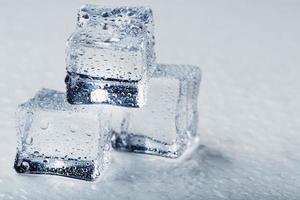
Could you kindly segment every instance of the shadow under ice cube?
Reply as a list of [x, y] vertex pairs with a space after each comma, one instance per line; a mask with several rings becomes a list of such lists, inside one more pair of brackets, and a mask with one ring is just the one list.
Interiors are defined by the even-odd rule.
[[85, 5], [79, 9], [77, 27], [75, 31], [68, 40], [66, 61], [67, 63], [67, 74], [66, 81], [68, 102], [72, 104], [95, 104], [100, 103], [111, 104], [129, 107], [142, 107], [145, 103], [145, 86], [148, 79], [155, 69], [155, 62], [153, 24], [153, 18], [151, 9], [143, 7], [130, 7], [104, 8], [92, 5]]
[[23, 104], [18, 107], [17, 118], [18, 143], [17, 154], [14, 167], [18, 173], [35, 174], [46, 174], [57, 175], [86, 180], [93, 180], [102, 173], [103, 169], [109, 160], [110, 138], [106, 129], [104, 120], [100, 120], [101, 112], [93, 106], [75, 106], [66, 102], [66, 97], [64, 93], [48, 89], [42, 89], [36, 94], [34, 98]]
[[157, 155], [174, 158], [180, 156], [184, 151], [197, 137], [198, 111], [197, 105], [201, 73], [199, 68], [195, 66], [183, 65], [157, 65], [157, 69], [149, 81], [148, 89], [147, 104], [140, 108], [119, 108], [113, 110], [114, 120], [111, 120], [111, 130], [113, 134], [112, 145], [116, 149]]

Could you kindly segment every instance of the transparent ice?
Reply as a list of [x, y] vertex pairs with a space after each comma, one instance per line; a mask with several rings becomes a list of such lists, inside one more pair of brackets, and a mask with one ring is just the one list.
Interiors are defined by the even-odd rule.
[[85, 104], [100, 103], [115, 104], [130, 107], [140, 107], [144, 105], [145, 101], [145, 84], [148, 78], [153, 72], [155, 68], [155, 63], [153, 24], [153, 18], [151, 9], [143, 7], [128, 7], [104, 8], [92, 5], [85, 5], [79, 9], [77, 27], [75, 31], [68, 40], [66, 61], [67, 63], [67, 75], [66, 80], [68, 101], [73, 104]]
[[142, 153], [152, 154], [174, 158], [180, 156], [184, 151], [197, 137], [197, 130], [198, 114], [197, 103], [201, 74], [199, 68], [195, 66], [181, 65], [158, 65], [157, 68], [149, 82], [148, 89], [147, 104], [141, 108], [126, 108], [114, 109], [113, 114], [117, 120], [111, 121], [111, 130], [113, 133], [113, 147], [117, 149]]
[[57, 175], [86, 180], [93, 180], [102, 173], [105, 166], [109, 161], [109, 152], [110, 146], [108, 133], [105, 128], [105, 120], [99, 120], [101, 112], [93, 106], [88, 107], [82, 106], [75, 106], [67, 103], [65, 93], [60, 92], [48, 89], [43, 89], [36, 93], [34, 98], [19, 106], [17, 114], [18, 148], [14, 167], [17, 172], [29, 174], [48, 174]]

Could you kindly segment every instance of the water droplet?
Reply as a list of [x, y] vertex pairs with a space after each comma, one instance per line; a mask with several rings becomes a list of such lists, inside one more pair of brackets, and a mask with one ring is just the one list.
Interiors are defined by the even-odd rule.
[[109, 13], [105, 12], [103, 14], [102, 12], [102, 17], [105, 17], [103, 18], [108, 17], [109, 17]]
[[78, 130], [78, 126], [74, 124], [70, 126], [70, 130], [73, 134], [74, 133]]
[[40, 122], [40, 127], [43, 131], [44, 130], [48, 129], [49, 125], [49, 122], [44, 120], [43, 120], [41, 121]]
[[105, 144], [104, 149], [105, 151], [109, 151], [110, 147], [110, 145], [109, 144]]
[[25, 143], [29, 145], [31, 145], [33, 141], [33, 138], [31, 137], [27, 137]]
[[103, 27], [103, 30], [107, 30], [108, 28], [108, 26], [106, 22]]
[[26, 171], [29, 170], [30, 166], [28, 162], [26, 161], [22, 161], [21, 165], [22, 169]]
[[81, 16], [85, 19], [89, 19], [89, 15], [87, 14], [85, 14]]

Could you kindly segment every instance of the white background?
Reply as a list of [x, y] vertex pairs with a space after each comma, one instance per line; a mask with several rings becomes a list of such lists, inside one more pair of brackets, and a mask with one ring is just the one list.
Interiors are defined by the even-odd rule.
[[[171, 160], [139, 154], [113, 153], [112, 164], [100, 181], [93, 183], [52, 176], [21, 176], [16, 174], [12, 168], [16, 149], [16, 136], [14, 117], [16, 106], [34, 95], [36, 91], [42, 87], [64, 90], [65, 63], [64, 59], [65, 42], [75, 27], [76, 10], [84, 1], [0, 1], [0, 168], [0, 199], [156, 199], [300, 199], [300, 1], [294, 1], [191, 1], [136, 1], [124, 2], [120, 5], [149, 5], [154, 10], [157, 60], [162, 63], [199, 65], [203, 72], [203, 77], [199, 101], [200, 116], [199, 121], [200, 145], [192, 152], [180, 160]], [[118, 1], [91, 1], [101, 5], [118, 5]]]

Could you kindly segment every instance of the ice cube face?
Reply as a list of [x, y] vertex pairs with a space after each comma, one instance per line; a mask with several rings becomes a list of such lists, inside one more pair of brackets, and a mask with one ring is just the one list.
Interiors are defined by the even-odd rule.
[[[68, 101], [73, 104], [80, 104], [103, 103], [132, 107], [140, 107], [144, 105], [145, 97], [145, 84], [155, 69], [155, 62], [153, 24], [153, 17], [151, 9], [143, 7], [130, 7], [104, 8], [92, 5], [86, 5], [81, 7], [78, 13], [78, 19], [76, 31], [71, 36], [68, 41], [67, 48], [67, 76], [66, 80]], [[105, 94], [102, 99], [93, 100], [92, 95], [92, 91], [100, 89]], [[85, 98], [78, 98], [85, 89], [90, 91]], [[83, 85], [79, 84], [86, 81], [92, 83], [92, 86]], [[75, 79], [80, 79], [78, 82], [71, 81]]]
[[197, 104], [201, 74], [199, 68], [195, 66], [181, 65], [158, 65], [157, 68], [149, 82], [148, 89], [147, 103], [144, 107], [131, 109], [125, 108], [112, 110], [113, 114], [114, 120], [111, 120], [110, 128], [113, 136], [112, 143], [113, 147], [120, 150], [151, 154], [174, 158], [179, 157], [184, 151], [197, 137], [198, 111]]
[[17, 172], [29, 174], [46, 174], [57, 175], [86, 180], [93, 180], [100, 175], [109, 161], [110, 138], [105, 124], [105, 120], [100, 120], [101, 116], [101, 112], [93, 106], [88, 107], [84, 106], [75, 106], [67, 103], [65, 94], [54, 90], [42, 89], [36, 94], [34, 98], [25, 103], [20, 105], [17, 112], [17, 120], [18, 142], [17, 154], [14, 167]]
[[67, 87], [67, 99], [69, 103], [74, 104], [95, 104], [102, 103], [122, 106], [129, 107], [141, 107], [145, 104], [146, 100], [145, 87], [146, 87], [144, 82], [134, 81], [103, 81], [105, 80], [91, 78], [84, 75], [68, 73], [65, 80]]

